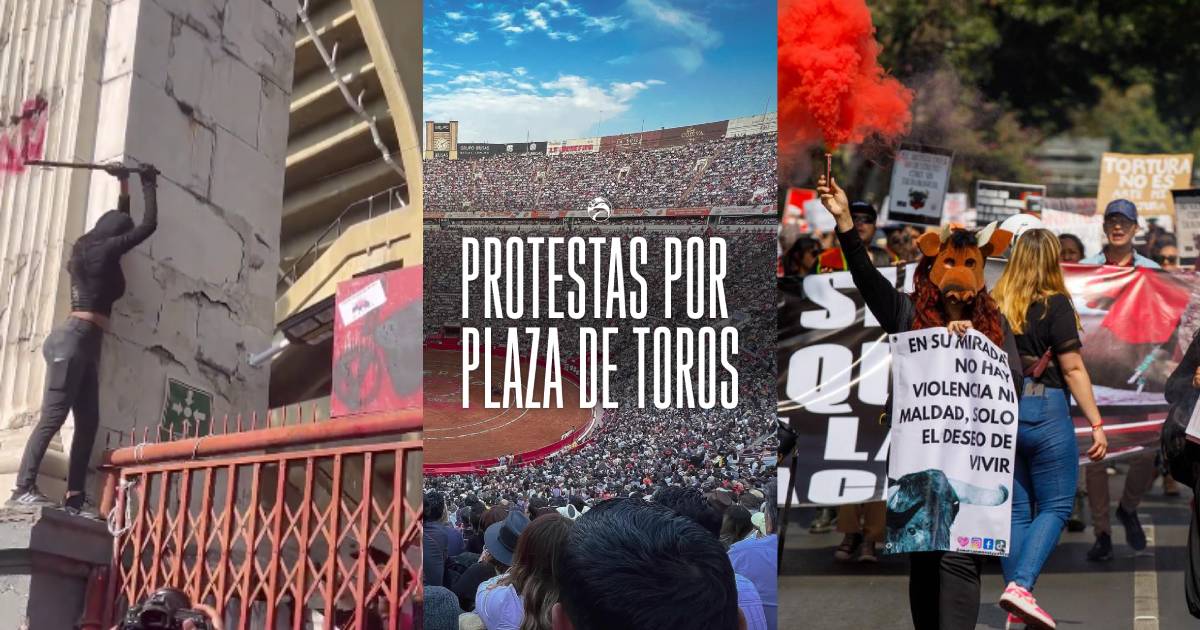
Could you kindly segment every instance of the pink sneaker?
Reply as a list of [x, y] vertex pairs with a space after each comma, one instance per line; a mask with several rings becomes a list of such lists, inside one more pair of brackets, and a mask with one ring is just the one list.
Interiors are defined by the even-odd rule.
[[1027, 627], [1023, 620], [1015, 614], [1009, 613], [1006, 620], [1005, 630], [1025, 630]]
[[1049, 614], [1039, 607], [1035, 599], [1030, 592], [1014, 582], [1010, 582], [1001, 597], [999, 603], [1000, 607], [1024, 621], [1028, 628], [1039, 630], [1055, 630], [1056, 624]]

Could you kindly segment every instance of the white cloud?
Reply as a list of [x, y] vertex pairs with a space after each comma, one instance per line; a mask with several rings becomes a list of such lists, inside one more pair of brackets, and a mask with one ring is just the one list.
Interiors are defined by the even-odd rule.
[[527, 69], [523, 67], [513, 67], [513, 73], [517, 76], [525, 76], [527, 73]]
[[446, 17], [451, 20], [458, 21], [466, 19], [466, 17], [463, 13], [454, 11], [448, 11], [444, 13]]
[[721, 34], [711, 27], [706, 19], [674, 6], [667, 0], [629, 0], [629, 5], [636, 15], [645, 19], [652, 20], [668, 30], [673, 30], [699, 46], [708, 47], [717, 45], [721, 40]]
[[722, 39], [721, 33], [710, 25], [706, 18], [670, 4], [670, 0], [628, 0], [628, 5], [635, 17], [652, 24], [681, 41], [664, 49], [663, 52], [674, 61], [686, 73], [694, 72], [704, 64], [703, 50], [718, 46]]
[[461, 33], [454, 38], [454, 41], [461, 44], [468, 44], [477, 40], [479, 35], [474, 31], [467, 31]]
[[548, 30], [548, 24], [546, 20], [539, 10], [535, 9], [525, 9], [524, 12], [526, 18], [533, 27], [542, 30]]
[[622, 22], [615, 16], [602, 16], [598, 17], [592, 16], [588, 16], [583, 19], [583, 24], [586, 28], [598, 30], [602, 33], [606, 34], [623, 26]]
[[426, 55], [430, 55], [434, 53], [434, 49], [428, 48], [423, 48], [423, 54]]
[[517, 80], [514, 76], [524, 76], [514, 70], [513, 74], [494, 71], [465, 72], [450, 81], [457, 84], [453, 91], [432, 90], [426, 95], [424, 106], [425, 115], [432, 119], [458, 119], [463, 142], [479, 141], [504, 142], [524, 138], [526, 131], [538, 139], [560, 139], [584, 136], [593, 131], [593, 125], [618, 117], [630, 109], [632, 102], [643, 92], [664, 83], [658, 80], [623, 82], [606, 85], [595, 84], [586, 77], [567, 75], [536, 85], [527, 80]]
[[484, 8], [484, 3], [481, 2], [469, 5], [469, 9], [470, 8], [474, 10], [479, 10], [483, 8]]

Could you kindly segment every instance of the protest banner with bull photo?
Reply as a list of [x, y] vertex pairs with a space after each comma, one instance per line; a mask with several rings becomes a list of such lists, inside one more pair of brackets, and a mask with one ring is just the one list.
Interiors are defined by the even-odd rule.
[[[795, 496], [801, 504], [844, 504], [883, 499], [889, 431], [878, 422], [887, 397], [890, 360], [886, 335], [866, 308], [848, 272], [805, 276], [802, 282], [781, 282], [777, 365], [779, 414], [796, 431], [799, 448], [795, 463]], [[1110, 456], [1114, 458], [1157, 447], [1159, 430], [1169, 408], [1162, 394], [1166, 378], [1177, 363], [1200, 322], [1200, 276], [1143, 269], [1064, 264], [1064, 275], [1082, 323], [1082, 351], [1107, 430]], [[1075, 406], [1072, 410], [1081, 464], [1092, 437], [1086, 420]], [[987, 286], [994, 286], [1004, 266], [1003, 260], [989, 260], [985, 272]], [[905, 291], [911, 291], [912, 263], [903, 271]], [[898, 268], [879, 269], [893, 281]]]
[[891, 335], [893, 402], [887, 489], [888, 513], [885, 552], [955, 551], [1000, 556], [1007, 555], [1017, 426], [1017, 394], [1006, 353], [977, 331], [959, 336], [942, 327]]

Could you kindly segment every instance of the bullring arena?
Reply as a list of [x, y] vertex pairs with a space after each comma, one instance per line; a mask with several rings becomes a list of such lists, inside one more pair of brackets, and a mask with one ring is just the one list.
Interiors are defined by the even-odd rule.
[[[579, 408], [580, 387], [568, 370], [563, 370], [563, 406], [559, 409], [488, 409], [483, 404], [485, 395], [483, 378], [473, 377], [470, 386], [471, 408], [462, 409], [462, 356], [456, 340], [427, 341], [424, 351], [424, 452], [426, 473], [464, 472], [491, 465], [501, 456], [522, 455], [523, 460], [539, 459], [570, 446], [588, 431], [592, 418], [592, 410]], [[492, 384], [498, 388], [504, 381], [503, 355], [494, 357], [492, 365]], [[541, 379], [536, 379], [534, 398], [540, 401], [543, 393]], [[528, 359], [523, 358], [521, 368], [523, 374], [529, 370]], [[498, 391], [493, 398], [501, 398]]]

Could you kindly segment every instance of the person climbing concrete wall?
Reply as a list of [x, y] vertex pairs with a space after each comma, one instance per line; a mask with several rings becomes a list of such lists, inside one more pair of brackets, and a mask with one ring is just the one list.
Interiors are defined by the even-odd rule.
[[[17, 15], [0, 35], [0, 67], [21, 68], [0, 78], [0, 114], [18, 114], [24, 102], [45, 98], [43, 147], [24, 145], [27, 159], [151, 162], [162, 171], [158, 179], [159, 230], [122, 260], [128, 291], [115, 305], [100, 368], [101, 427], [93, 462], [104, 446], [106, 431], [160, 425], [169, 379], [212, 397], [206, 416], [266, 409], [269, 366], [251, 368], [244, 360], [249, 351], [269, 345], [272, 333], [283, 179], [294, 46], [294, 3], [259, 0], [115, 0], [111, 2], [51, 0], [43, 3], [15, 3]], [[46, 334], [70, 309], [64, 249], [117, 202], [116, 180], [106, 175], [47, 170], [21, 164], [0, 170], [0, 219], [14, 231], [0, 240], [0, 271], [8, 309], [0, 309], [0, 483], [10, 483], [28, 427], [36, 420], [44, 377], [39, 350]], [[51, 494], [60, 490], [65, 458], [54, 447], [42, 468], [41, 489]], [[141, 217], [141, 199], [134, 194], [132, 216]], [[70, 430], [64, 430], [63, 446], [69, 446]]]

